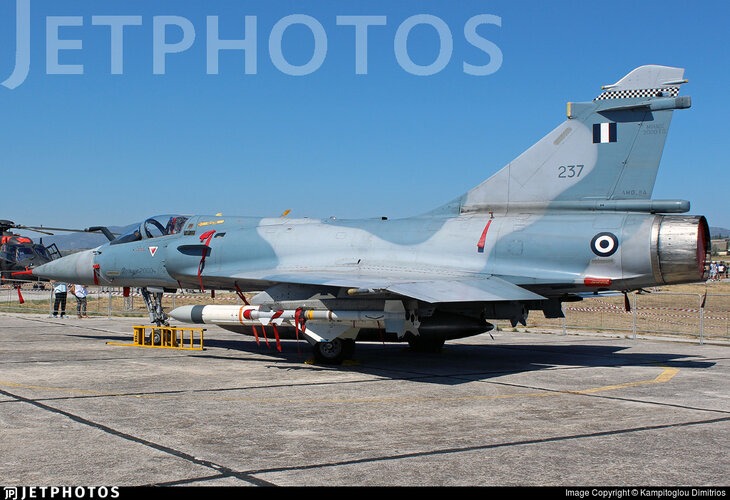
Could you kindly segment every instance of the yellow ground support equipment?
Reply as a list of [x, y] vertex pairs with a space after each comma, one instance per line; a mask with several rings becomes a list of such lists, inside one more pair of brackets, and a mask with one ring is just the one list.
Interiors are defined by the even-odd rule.
[[177, 349], [192, 350], [203, 350], [204, 329], [172, 327], [142, 326], [133, 326], [134, 332], [134, 337], [133, 344], [114, 343], [108, 342], [109, 345], [135, 346]]

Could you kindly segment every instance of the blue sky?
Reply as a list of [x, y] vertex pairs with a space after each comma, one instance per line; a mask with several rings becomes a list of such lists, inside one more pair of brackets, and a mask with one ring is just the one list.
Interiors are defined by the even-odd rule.
[[[150, 215], [175, 212], [275, 216], [290, 208], [292, 216], [349, 218], [416, 215], [443, 204], [486, 179], [564, 120], [566, 102], [593, 100], [603, 84], [613, 83], [638, 65], [657, 64], [687, 68], [682, 93], [692, 96], [692, 109], [675, 111], [653, 199], [690, 199], [693, 213], [707, 215], [710, 225], [729, 227], [726, 128], [730, 2], [547, 1], [334, 1], [112, 0], [104, 1], [31, 0], [30, 73], [13, 91], [0, 85], [0, 104], [3, 115], [0, 161], [3, 177], [0, 217], [24, 224], [75, 227], [127, 224]], [[399, 27], [411, 16], [428, 14], [442, 21], [453, 37], [453, 50], [446, 66], [431, 76], [417, 76], [404, 69], [395, 56], [394, 41]], [[323, 27], [328, 46], [322, 65], [305, 76], [293, 76], [276, 67], [269, 50], [270, 35], [276, 23], [290, 15], [308, 15]], [[222, 51], [217, 74], [206, 74], [206, 16], [219, 16], [220, 38], [244, 38], [244, 16], [256, 16], [256, 74], [245, 74], [243, 51]], [[196, 32], [190, 49], [165, 56], [165, 74], [153, 74], [153, 16], [176, 16], [187, 19]], [[47, 21], [57, 16], [81, 16], [81, 25], [58, 28], [59, 40], [81, 40], [81, 49], [58, 51], [58, 64], [83, 66], [83, 74], [48, 74]], [[480, 67], [490, 62], [490, 54], [466, 41], [463, 28], [469, 19], [486, 13], [500, 18], [502, 25], [484, 24], [476, 32], [499, 48], [503, 61], [492, 75], [476, 76], [464, 73], [463, 62]], [[0, 82], [10, 76], [15, 66], [16, 0], [2, 0], [0, 7]], [[110, 27], [92, 25], [92, 16], [141, 16], [141, 25], [124, 28], [123, 74], [111, 74]], [[356, 74], [355, 28], [337, 25], [337, 16], [385, 16], [385, 25], [368, 28], [368, 74]], [[314, 37], [303, 25], [294, 25], [281, 38], [280, 49], [291, 66], [305, 65], [315, 51]], [[435, 61], [441, 47], [435, 29], [418, 25], [408, 37], [408, 57], [425, 67]], [[183, 30], [172, 25], [165, 31], [167, 44], [183, 40]]]

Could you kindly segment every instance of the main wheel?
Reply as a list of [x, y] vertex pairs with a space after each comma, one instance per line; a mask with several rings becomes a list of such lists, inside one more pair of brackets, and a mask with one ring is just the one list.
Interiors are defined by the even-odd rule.
[[337, 338], [327, 342], [318, 342], [313, 347], [314, 356], [316, 361], [325, 364], [340, 364], [345, 360], [351, 358], [354, 352], [355, 341], [351, 339], [341, 339]]

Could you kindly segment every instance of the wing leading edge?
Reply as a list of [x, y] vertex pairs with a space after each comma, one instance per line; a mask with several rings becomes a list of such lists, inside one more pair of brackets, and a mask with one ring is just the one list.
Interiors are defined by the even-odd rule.
[[302, 271], [290, 273], [258, 273], [254, 276], [247, 274], [234, 276], [234, 280], [262, 280], [279, 283], [338, 287], [389, 292], [430, 303], [477, 302], [547, 300], [546, 298], [495, 276], [474, 276], [419, 279], [404, 276], [387, 278], [350, 273]]
[[487, 278], [477, 278], [458, 280], [436, 280], [395, 283], [387, 287], [388, 291], [430, 303], [453, 302], [481, 302], [504, 301], [547, 300], [546, 298], [504, 280], [491, 276]]

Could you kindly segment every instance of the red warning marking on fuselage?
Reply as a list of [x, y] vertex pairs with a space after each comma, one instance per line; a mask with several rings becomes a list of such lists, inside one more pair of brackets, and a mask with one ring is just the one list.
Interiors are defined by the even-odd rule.
[[488, 230], [492, 221], [492, 219], [490, 219], [487, 223], [483, 231], [480, 239], [478, 243], [478, 250], [482, 252], [485, 246], [486, 238]]

